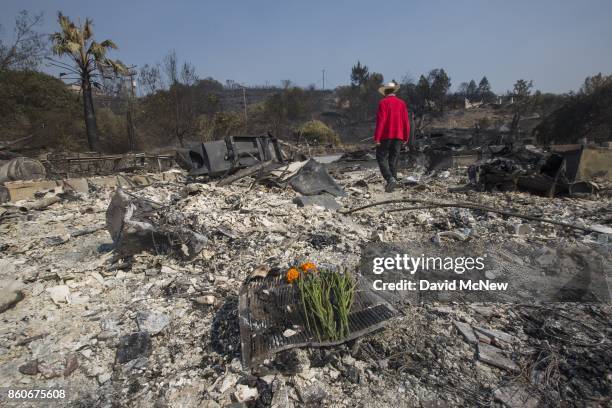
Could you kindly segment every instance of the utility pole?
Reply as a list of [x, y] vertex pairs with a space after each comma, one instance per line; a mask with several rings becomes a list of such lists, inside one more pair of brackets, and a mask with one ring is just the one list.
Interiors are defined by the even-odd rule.
[[244, 114], [245, 120], [245, 133], [248, 133], [248, 121], [247, 110], [246, 91], [246, 87], [243, 85], [241, 85], [243, 93]]
[[322, 72], [323, 76], [322, 81], [322, 89], [324, 92], [325, 88], [325, 69], [323, 69]]
[[128, 139], [129, 149], [130, 152], [134, 151], [135, 145], [135, 130], [133, 118], [134, 116], [135, 92], [135, 83], [134, 76], [136, 75], [136, 71], [133, 69], [137, 66], [128, 67], [128, 73], [127, 75], [130, 79], [130, 94], [128, 97], [128, 106], [126, 114], [127, 124]]

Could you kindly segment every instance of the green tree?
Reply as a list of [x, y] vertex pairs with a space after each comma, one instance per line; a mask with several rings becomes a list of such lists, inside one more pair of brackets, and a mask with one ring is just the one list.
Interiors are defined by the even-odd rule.
[[302, 89], [297, 87], [289, 87], [271, 95], [265, 101], [262, 115], [263, 120], [267, 120], [271, 127], [272, 132], [276, 135], [280, 135], [289, 129], [289, 123], [292, 122], [303, 120], [311, 110], [309, 94]]
[[360, 104], [362, 112], [361, 116], [365, 121], [375, 118], [378, 103], [381, 97], [378, 90], [383, 84], [384, 79], [382, 74], [373, 71], [368, 77], [364, 84], [360, 88]]
[[430, 96], [439, 111], [443, 113], [445, 106], [448, 92], [450, 88], [451, 84], [450, 78], [442, 68], [438, 69], [431, 70], [428, 76], [428, 81], [430, 85]]
[[87, 137], [89, 148], [94, 151], [100, 151], [100, 141], [98, 133], [93, 101], [92, 86], [100, 87], [99, 78], [111, 71], [115, 74], [120, 73], [127, 73], [127, 69], [120, 61], [107, 58], [106, 54], [111, 49], [118, 49], [114, 42], [108, 39], [99, 43], [93, 39], [93, 27], [92, 20], [87, 18], [82, 26], [75, 25], [71, 20], [60, 12], [57, 16], [61, 31], [51, 34], [53, 54], [61, 57], [66, 56], [74, 62], [72, 66], [56, 60], [55, 64], [77, 76], [82, 94]]
[[154, 137], [161, 144], [168, 145], [169, 139], [173, 139], [183, 147], [188, 140], [209, 140], [222, 133], [220, 129], [233, 128], [225, 124], [235, 122], [232, 118], [219, 116], [217, 121], [216, 116], [222, 108], [221, 103], [222, 84], [211, 77], [200, 79], [196, 73], [195, 66], [187, 61], [180, 61], [175, 51], [170, 51], [163, 59], [162, 63], [146, 64], [141, 68], [138, 79], [144, 96], [139, 100], [139, 127], [148, 133], [149, 137]]
[[345, 111], [346, 117], [352, 122], [356, 122], [367, 121], [373, 119], [376, 113], [377, 104], [381, 97], [378, 91], [383, 82], [383, 78], [382, 74], [374, 72], [370, 73], [369, 68], [358, 61], [351, 69], [350, 80], [351, 78], [351, 85], [347, 87], [341, 87], [336, 90], [340, 100], [340, 105]]
[[427, 102], [431, 100], [431, 87], [430, 83], [427, 78], [423, 75], [421, 75], [415, 89], [417, 98], [417, 103], [422, 106], [422, 113], [425, 114], [429, 109], [431, 105]]
[[423, 75], [421, 75], [416, 85], [416, 89], [417, 95], [422, 99], [424, 106], [426, 100], [430, 99], [431, 96], [430, 83], [427, 78]]
[[159, 89], [163, 88], [163, 83], [161, 75], [161, 67], [159, 63], [152, 65], [146, 64], [141, 67], [138, 77], [138, 82], [140, 86], [141, 93], [145, 95], [149, 95], [154, 93]]
[[185, 137], [193, 136], [197, 132], [198, 126], [198, 113], [199, 107], [195, 105], [195, 99], [193, 85], [199, 80], [195, 72], [195, 67], [188, 62], [183, 62], [181, 68], [175, 51], [171, 51], [164, 59], [164, 70], [169, 84], [168, 95], [168, 99], [170, 103], [170, 111], [168, 117], [172, 132], [178, 141], [180, 146], [184, 146]]
[[584, 82], [580, 90], [580, 93], [586, 95], [591, 95], [595, 93], [599, 89], [607, 86], [612, 83], [612, 75], [606, 76], [601, 73], [591, 76], [587, 77]]
[[245, 123], [244, 122], [244, 115], [240, 112], [217, 112], [212, 118], [212, 129], [209, 130], [211, 137], [208, 139], [222, 138], [233, 135], [244, 130]]
[[474, 80], [472, 79], [468, 84], [466, 90], [466, 97], [473, 102], [476, 98], [478, 93], [478, 88]]
[[[564, 96], [562, 104], [549, 115], [535, 128], [534, 133], [539, 143], [548, 144], [566, 144], [577, 143], [579, 139], [584, 138], [597, 142], [609, 141], [612, 133], [612, 80], [603, 82], [599, 85], [577, 94]], [[589, 83], [593, 77], [589, 77], [584, 83]], [[560, 102], [557, 95], [557, 103]]]
[[511, 133], [514, 134], [518, 133], [519, 127], [519, 123], [521, 119], [529, 109], [531, 90], [533, 86], [533, 82], [522, 79], [518, 79], [514, 85], [511, 95], [513, 98], [513, 104], [514, 112], [510, 128]]
[[311, 120], [302, 124], [297, 130], [300, 135], [310, 144], [319, 145], [337, 145], [341, 142], [339, 136], [330, 128], [324, 123], [318, 120]]
[[483, 76], [483, 77], [479, 83], [477, 90], [478, 99], [479, 98], [480, 98], [485, 102], [490, 102], [494, 96], [494, 95], [491, 89], [491, 86], [486, 76]]
[[46, 53], [47, 53], [47, 46], [46, 35], [39, 33], [34, 29], [42, 23], [42, 14], [30, 15], [27, 11], [23, 10], [17, 16], [15, 20], [14, 36], [10, 42], [6, 43], [0, 38], [0, 70], [14, 69], [33, 70], [37, 69]]
[[351, 72], [351, 82], [352, 86], [358, 87], [366, 83], [370, 76], [368, 67], [365, 65], [361, 65], [360, 61], [358, 61], [357, 64], [352, 67]]
[[78, 96], [69, 90], [62, 81], [49, 75], [35, 71], [1, 70], [0, 75], [0, 140], [11, 140], [27, 136], [33, 136], [29, 146], [56, 146], [73, 150], [82, 150], [85, 146], [84, 133], [83, 118]]

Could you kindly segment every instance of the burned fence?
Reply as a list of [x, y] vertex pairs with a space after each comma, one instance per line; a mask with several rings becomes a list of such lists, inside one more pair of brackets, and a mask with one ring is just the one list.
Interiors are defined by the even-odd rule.
[[49, 178], [64, 178], [114, 174], [120, 172], [161, 172], [166, 171], [175, 166], [174, 157], [168, 154], [133, 153], [113, 155], [104, 155], [96, 153], [50, 153], [43, 159], [43, 163], [46, 167]]

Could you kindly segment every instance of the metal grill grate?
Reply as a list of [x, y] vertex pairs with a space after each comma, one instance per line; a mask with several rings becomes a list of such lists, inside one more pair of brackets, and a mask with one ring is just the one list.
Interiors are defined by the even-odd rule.
[[[355, 295], [355, 299], [349, 317], [350, 335], [338, 341], [318, 341], [316, 334], [308, 330], [299, 309], [301, 304], [296, 286], [287, 284], [281, 277], [248, 282], [243, 286], [239, 299], [239, 316], [243, 365], [249, 368], [252, 364], [261, 362], [275, 353], [295, 347], [336, 345], [356, 338], [380, 328], [390, 319], [396, 316], [398, 312], [386, 301], [371, 289], [367, 282], [359, 279]], [[283, 332], [287, 329], [292, 329], [298, 332], [290, 337], [284, 337]]]

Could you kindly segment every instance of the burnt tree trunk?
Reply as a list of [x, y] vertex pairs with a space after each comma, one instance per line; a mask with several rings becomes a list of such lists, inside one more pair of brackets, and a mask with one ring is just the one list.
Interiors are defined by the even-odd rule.
[[87, 138], [90, 151], [100, 151], [100, 145], [94, 109], [93, 100], [92, 89], [89, 77], [84, 77], [82, 83], [83, 103]]

